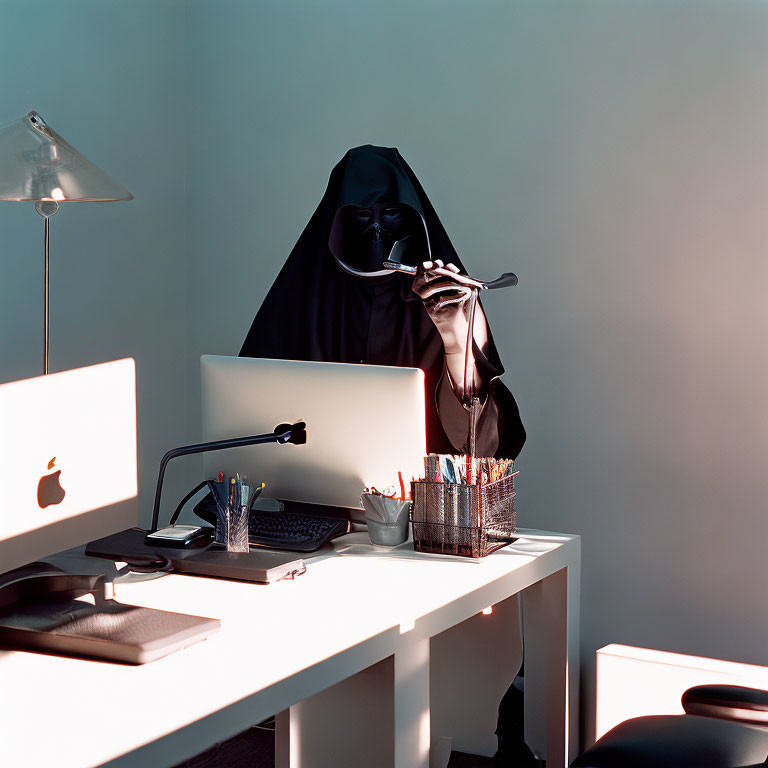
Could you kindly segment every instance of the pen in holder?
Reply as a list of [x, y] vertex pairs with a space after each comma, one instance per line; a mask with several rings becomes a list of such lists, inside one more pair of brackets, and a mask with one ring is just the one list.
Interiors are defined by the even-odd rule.
[[225, 486], [223, 482], [208, 481], [216, 504], [216, 515], [215, 544], [224, 547], [228, 552], [245, 553], [249, 551], [248, 530], [248, 522], [250, 511], [247, 494], [243, 494], [243, 489], [248, 489], [238, 479], [232, 478], [229, 494], [224, 491]]

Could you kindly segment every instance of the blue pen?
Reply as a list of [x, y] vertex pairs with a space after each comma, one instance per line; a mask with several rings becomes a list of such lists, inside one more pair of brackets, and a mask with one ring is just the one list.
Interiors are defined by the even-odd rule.
[[441, 472], [445, 482], [454, 483], [456, 482], [456, 477], [455, 468], [451, 459], [447, 456], [441, 456], [440, 459]]
[[238, 511], [242, 505], [242, 482], [239, 473], [236, 473], [236, 483], [235, 504]]

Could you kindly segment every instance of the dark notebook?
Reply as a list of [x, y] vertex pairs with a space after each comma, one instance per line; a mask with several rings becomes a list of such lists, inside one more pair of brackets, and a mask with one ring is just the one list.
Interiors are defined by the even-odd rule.
[[297, 557], [295, 553], [255, 549], [247, 553], [232, 553], [209, 544], [199, 547], [190, 546], [187, 550], [167, 547], [150, 547], [143, 544], [147, 531], [139, 528], [132, 528], [110, 536], [90, 542], [86, 548], [86, 555], [120, 561], [131, 556], [148, 556], [165, 557], [170, 561], [173, 572], [187, 574], [266, 583], [285, 578], [292, 578], [304, 572], [305, 568], [303, 560]]

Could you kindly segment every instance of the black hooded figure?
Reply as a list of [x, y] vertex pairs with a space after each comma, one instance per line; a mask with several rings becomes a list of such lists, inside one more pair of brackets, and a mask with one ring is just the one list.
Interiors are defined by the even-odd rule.
[[[433, 303], [414, 292], [415, 277], [381, 267], [396, 239], [409, 245], [403, 261], [417, 266], [425, 262], [455, 265], [456, 272], [466, 271], [416, 176], [396, 149], [367, 145], [350, 150], [333, 170], [325, 193], [257, 313], [240, 352], [240, 356], [419, 367], [424, 370], [426, 382], [427, 444], [429, 452], [456, 453], [466, 450], [470, 419], [448, 371], [443, 339], [436, 325]], [[516, 458], [524, 442], [525, 433], [515, 400], [499, 378], [504, 370], [479, 303], [473, 352], [477, 372], [475, 381], [483, 404], [477, 427], [477, 455]], [[483, 325], [483, 347], [478, 346], [477, 325]]]

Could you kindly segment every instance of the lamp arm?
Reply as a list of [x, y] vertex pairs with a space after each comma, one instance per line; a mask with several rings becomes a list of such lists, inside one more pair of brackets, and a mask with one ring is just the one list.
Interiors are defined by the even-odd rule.
[[178, 447], [167, 452], [163, 457], [160, 464], [153, 508], [151, 529], [149, 533], [154, 533], [157, 529], [163, 481], [166, 468], [170, 460], [182, 456], [252, 445], [275, 442], [283, 444], [290, 442], [297, 444], [302, 444], [306, 442], [306, 426], [304, 422], [297, 422], [292, 425], [283, 423], [277, 426], [273, 432], [259, 435], [233, 438]]

